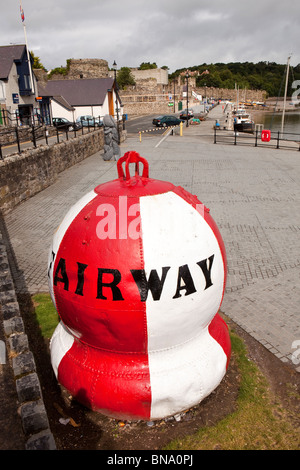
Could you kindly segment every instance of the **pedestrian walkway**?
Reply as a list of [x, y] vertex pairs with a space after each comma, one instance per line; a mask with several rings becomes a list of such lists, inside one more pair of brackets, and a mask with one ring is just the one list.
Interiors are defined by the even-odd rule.
[[[300, 371], [300, 350], [300, 324], [299, 315], [300, 293], [300, 159], [298, 153], [285, 150], [219, 145], [214, 145], [212, 128], [216, 118], [223, 120], [222, 110], [219, 106], [211, 111], [207, 121], [183, 129], [183, 136], [173, 135], [163, 139], [160, 135], [139, 141], [138, 135], [128, 137], [121, 147], [122, 156], [127, 150], [135, 150], [149, 162], [150, 177], [173, 182], [194, 194], [208, 207], [221, 232], [226, 247], [228, 262], [228, 282], [221, 310], [283, 361]], [[57, 182], [16, 208], [4, 218], [17, 263], [17, 268], [14, 273], [19, 291], [25, 289], [32, 293], [47, 291], [47, 266], [48, 252], [53, 234], [68, 209], [83, 195], [102, 182], [117, 178], [116, 161], [104, 162], [100, 152], [60, 174]]]

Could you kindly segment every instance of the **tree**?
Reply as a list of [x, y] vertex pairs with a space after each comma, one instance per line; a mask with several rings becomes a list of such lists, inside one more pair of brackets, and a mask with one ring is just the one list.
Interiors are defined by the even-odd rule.
[[33, 51], [30, 51], [30, 54], [33, 59], [34, 63], [33, 61], [33, 68], [36, 69], [42, 69], [46, 71], [45, 67], [43, 65], [40, 61], [40, 58], [34, 55]]
[[61, 66], [51, 70], [49, 74], [49, 77], [50, 79], [53, 75], [60, 74], [64, 76], [66, 76], [68, 73], [70, 69], [70, 67], [71, 59], [67, 59], [66, 64], [66, 66]]
[[155, 62], [153, 63], [148, 62], [144, 62], [140, 64], [139, 70], [157, 69], [155, 68], [157, 68], [157, 64]]
[[222, 87], [222, 83], [223, 83], [220, 77], [220, 74], [216, 71], [214, 71], [196, 78], [196, 82], [197, 86], [201, 87], [205, 86], [210, 87]]
[[118, 71], [117, 78], [118, 86], [122, 89], [123, 89], [128, 85], [135, 85], [135, 80], [133, 76], [129, 67], [123, 67]]

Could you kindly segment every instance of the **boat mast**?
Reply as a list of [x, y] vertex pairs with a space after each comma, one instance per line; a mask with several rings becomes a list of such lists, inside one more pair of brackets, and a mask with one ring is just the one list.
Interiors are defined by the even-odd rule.
[[236, 113], [238, 113], [239, 103], [239, 85], [238, 87], [237, 83], [235, 83], [236, 97]]
[[286, 76], [285, 89], [284, 100], [283, 109], [282, 118], [281, 129], [281, 133], [283, 133], [284, 126], [285, 110], [286, 106], [287, 88], [288, 84], [289, 70], [289, 64], [291, 57], [292, 56], [289, 56], [287, 62], [287, 69]]

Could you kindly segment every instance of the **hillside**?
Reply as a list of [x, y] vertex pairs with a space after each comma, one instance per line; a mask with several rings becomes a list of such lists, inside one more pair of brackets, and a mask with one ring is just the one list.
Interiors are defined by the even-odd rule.
[[[196, 80], [197, 87], [204, 87], [202, 86], [234, 89], [236, 83], [240, 89], [244, 88], [248, 89], [265, 90], [269, 96], [284, 96], [286, 64], [277, 64], [273, 62], [261, 62], [256, 63], [248, 62], [239, 63], [241, 62], [207, 64], [205, 63], [201, 65], [191, 67], [188, 69], [192, 72], [197, 71], [199, 74]], [[288, 94], [290, 97], [295, 90], [291, 84], [296, 80], [300, 80], [300, 63], [295, 67], [290, 67], [288, 90]], [[177, 70], [169, 76], [171, 80], [186, 70], [186, 68], [182, 68]]]

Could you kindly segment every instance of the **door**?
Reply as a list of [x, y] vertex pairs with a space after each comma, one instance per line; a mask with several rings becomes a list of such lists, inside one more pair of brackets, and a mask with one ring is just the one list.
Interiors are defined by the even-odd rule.
[[114, 117], [114, 106], [113, 97], [113, 93], [112, 91], [108, 91], [108, 100], [109, 110], [109, 114]]
[[19, 108], [19, 115], [20, 121], [22, 125], [31, 125], [32, 121], [32, 105], [20, 105]]

